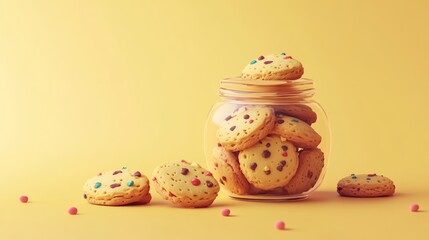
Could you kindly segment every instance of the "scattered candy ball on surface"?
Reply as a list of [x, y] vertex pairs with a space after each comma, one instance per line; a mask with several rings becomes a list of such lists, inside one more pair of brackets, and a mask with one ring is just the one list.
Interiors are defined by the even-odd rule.
[[230, 209], [226, 209], [228, 208], [224, 209], [221, 211], [222, 216], [229, 216], [230, 214]]
[[72, 207], [68, 209], [68, 213], [71, 215], [75, 215], [79, 212], [78, 211], [76, 207]]
[[419, 210], [419, 205], [417, 204], [411, 204], [410, 207], [410, 211], [413, 212], [418, 212]]
[[28, 201], [28, 197], [24, 195], [22, 196], [20, 196], [20, 201], [23, 203], [27, 203]]
[[285, 225], [284, 221], [277, 221], [275, 225], [275, 227], [279, 230], [284, 230], [285, 229]]

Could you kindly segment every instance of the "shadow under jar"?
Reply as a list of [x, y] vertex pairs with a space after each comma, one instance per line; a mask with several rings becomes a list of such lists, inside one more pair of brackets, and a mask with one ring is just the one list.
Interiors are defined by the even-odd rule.
[[221, 100], [213, 106], [206, 122], [204, 139], [206, 159], [208, 166], [229, 196], [236, 199], [268, 201], [279, 200], [297, 200], [306, 199], [321, 183], [326, 171], [330, 147], [330, 130], [326, 115], [320, 104], [314, 100], [315, 91], [312, 80], [303, 78], [295, 80], [248, 80], [235, 78], [221, 80], [219, 92]]

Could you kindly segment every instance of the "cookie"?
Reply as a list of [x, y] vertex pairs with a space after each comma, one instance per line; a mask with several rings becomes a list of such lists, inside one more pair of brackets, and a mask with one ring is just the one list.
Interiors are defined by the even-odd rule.
[[318, 149], [307, 149], [299, 151], [299, 165], [297, 171], [294, 176], [291, 180], [284, 188], [288, 194], [297, 194], [305, 192], [311, 189], [315, 185], [319, 178], [321, 173], [324, 166], [324, 154], [321, 150], [317, 148]]
[[252, 146], [268, 135], [274, 127], [275, 117], [273, 109], [265, 106], [251, 106], [242, 108], [237, 112], [226, 117], [224, 121], [220, 125], [217, 134], [218, 140], [222, 147], [230, 151], [239, 151]]
[[272, 54], [264, 56], [260, 56], [256, 59], [252, 60], [242, 71], [241, 78], [246, 79], [273, 80], [292, 80], [299, 79], [303, 75], [304, 71], [302, 64], [297, 60], [293, 59], [292, 57], [282, 53], [280, 54]]
[[276, 113], [276, 114], [280, 114], [289, 116], [297, 118], [305, 122], [310, 125], [315, 122], [316, 122], [317, 118], [317, 114], [313, 111], [311, 107], [304, 105], [300, 104], [297, 104], [293, 105], [287, 105], [273, 106]]
[[89, 203], [99, 205], [114, 206], [125, 205], [133, 203], [140, 203], [142, 204], [149, 203], [151, 199], [149, 181], [147, 177], [138, 171], [132, 171], [124, 168], [120, 170], [111, 171], [100, 173], [96, 176], [87, 180], [83, 188], [84, 194], [84, 198], [86, 198]]
[[210, 206], [217, 196], [220, 188], [218, 183], [211, 173], [201, 167], [197, 164], [191, 164], [184, 161], [176, 163], [166, 163], [156, 168], [153, 173], [153, 179], [154, 187], [157, 192], [163, 199], [168, 200], [176, 206], [180, 207], [197, 208], [207, 207]]
[[370, 174], [360, 174], [356, 175], [351, 173], [351, 176], [346, 177], [340, 180], [337, 185], [337, 191], [341, 196], [354, 197], [376, 197], [389, 196], [394, 194], [395, 190], [395, 186], [392, 180], [382, 175]]
[[263, 190], [270, 190], [279, 187], [285, 186], [292, 178], [297, 170], [299, 162], [298, 161], [298, 156], [296, 147], [290, 142], [286, 141], [282, 141], [280, 137], [275, 135], [267, 137], [259, 142], [259, 143], [249, 148], [244, 150], [239, 153], [239, 161], [241, 170], [246, 178], [255, 188]]
[[321, 136], [309, 125], [303, 121], [296, 118], [279, 114], [281, 115], [277, 115], [277, 118], [275, 126], [271, 134], [277, 134], [291, 142], [297, 147], [304, 148], [311, 148], [309, 149], [315, 148], [320, 144], [321, 140]]
[[212, 153], [214, 168], [214, 173], [221, 184], [225, 186], [230, 192], [241, 195], [249, 193], [250, 186], [247, 180], [241, 171], [237, 157], [234, 153], [231, 152], [220, 146], [214, 148]]

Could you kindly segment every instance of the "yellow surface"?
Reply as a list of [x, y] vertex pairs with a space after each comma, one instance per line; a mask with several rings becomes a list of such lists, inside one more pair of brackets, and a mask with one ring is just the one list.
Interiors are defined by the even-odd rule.
[[[429, 52], [428, 3], [423, 1], [152, 1], [4, 1], [0, 2], [0, 239], [147, 239], [198, 239], [367, 239], [374, 236], [383, 239], [424, 239], [429, 218], [427, 210], [429, 205], [427, 141], [429, 116], [429, 73], [427, 65]], [[217, 87], [220, 79], [237, 75], [250, 60], [259, 55], [284, 51], [303, 62], [306, 76], [316, 81], [317, 99], [325, 108], [331, 122], [333, 146], [327, 174], [319, 192], [307, 201], [291, 203], [260, 203], [233, 201], [222, 195], [210, 209], [175, 209], [161, 201], [156, 195], [151, 205], [113, 208], [87, 205], [81, 197], [81, 188], [86, 179], [98, 172], [124, 166], [141, 170], [149, 175], [155, 166], [166, 161], [185, 159], [204, 164], [203, 145], [203, 129], [206, 116], [212, 104], [218, 100]], [[398, 194], [393, 198], [365, 199], [338, 198], [334, 190], [338, 179], [352, 172], [359, 173], [374, 172], [387, 175], [396, 182]], [[285, 220], [288, 231], [278, 231], [272, 226], [276, 220]], [[407, 206], [414, 202], [420, 203], [424, 212], [410, 213]], [[218, 212], [225, 207], [230, 208], [235, 217], [223, 218]], [[79, 207], [79, 216], [69, 216], [66, 211], [71, 206]], [[32, 201], [23, 205], [17, 200], [21, 194], [27, 194]]]

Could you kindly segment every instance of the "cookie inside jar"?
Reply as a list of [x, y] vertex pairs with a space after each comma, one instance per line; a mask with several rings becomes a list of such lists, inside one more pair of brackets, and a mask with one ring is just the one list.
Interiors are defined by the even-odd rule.
[[[219, 90], [221, 101], [214, 105], [207, 119], [205, 130], [205, 151], [208, 166], [211, 170], [223, 189], [230, 197], [242, 199], [257, 200], [294, 200], [305, 199], [320, 186], [326, 171], [327, 163], [330, 147], [330, 129], [324, 110], [314, 98], [315, 92], [313, 80], [301, 77], [303, 69], [301, 64], [294, 64], [292, 68], [287, 61], [294, 59], [284, 53], [273, 56], [265, 56], [252, 60], [244, 70], [241, 77], [221, 80]], [[284, 76], [284, 79], [271, 79], [273, 76]], [[301, 70], [301, 75], [295, 72], [297, 67]], [[252, 79], [251, 74], [257, 74], [258, 78]], [[264, 80], [264, 74], [268, 77]], [[287, 78], [293, 75], [292, 79]]]

